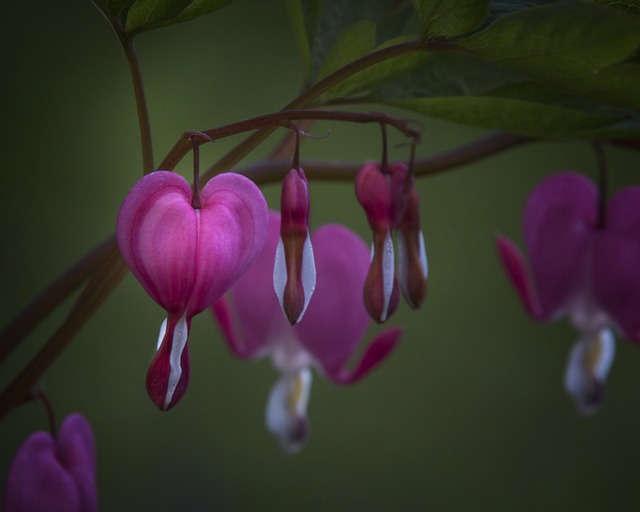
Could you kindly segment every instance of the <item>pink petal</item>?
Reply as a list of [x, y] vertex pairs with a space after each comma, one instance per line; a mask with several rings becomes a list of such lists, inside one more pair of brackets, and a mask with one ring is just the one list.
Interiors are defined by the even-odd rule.
[[358, 381], [379, 365], [382, 361], [388, 357], [399, 341], [402, 333], [402, 328], [395, 327], [384, 331], [377, 336], [370, 344], [367, 348], [364, 354], [353, 370], [341, 369], [337, 372], [327, 375], [335, 382], [341, 384], [350, 384]]
[[543, 316], [528, 270], [520, 252], [513, 242], [502, 236], [498, 236], [495, 240], [497, 250], [504, 268], [513, 286], [518, 294], [524, 308], [534, 319], [541, 319]]
[[196, 214], [191, 205], [192, 192], [190, 186], [186, 180], [177, 174], [166, 171], [156, 171], [142, 178], [129, 192], [119, 212], [117, 223], [117, 237], [121, 253], [133, 273], [153, 299], [168, 311], [176, 313], [183, 311], [186, 307], [194, 284], [197, 240], [197, 227]]
[[3, 502], [5, 512], [92, 512], [97, 510], [97, 497], [95, 483], [95, 449], [90, 427], [80, 415], [73, 414], [62, 425], [57, 440], [53, 439], [50, 434], [43, 432], [34, 433], [23, 443], [12, 462], [6, 477]]
[[180, 316], [170, 313], [166, 323], [161, 330], [161, 338], [159, 348], [147, 372], [146, 385], [148, 394], [157, 407], [164, 411], [168, 410], [175, 406], [185, 394], [189, 383], [190, 373], [190, 365], [188, 347], [187, 343], [191, 319], [186, 317], [186, 313]]
[[394, 268], [394, 251], [391, 232], [374, 232], [374, 237], [370, 267], [365, 279], [363, 290], [363, 301], [369, 316], [378, 323], [384, 323], [396, 311], [399, 301], [399, 287]]
[[629, 340], [640, 344], [640, 250], [640, 188], [632, 187], [620, 191], [612, 200], [607, 211], [606, 221], [604, 229], [598, 233], [595, 244], [593, 259], [593, 292], [600, 306], [613, 318]]
[[340, 225], [327, 225], [318, 229], [312, 236], [316, 259], [317, 283], [315, 294], [302, 321], [294, 327], [300, 342], [322, 365], [325, 372], [329, 375], [335, 375], [343, 368], [367, 330], [370, 320], [362, 302], [362, 287], [369, 264], [369, 252], [363, 241], [354, 233]]
[[201, 202], [197, 259], [196, 278], [189, 305], [189, 316], [205, 309], [222, 296], [249, 267], [261, 253], [267, 233], [268, 221], [268, 211], [266, 202], [259, 188], [250, 180], [238, 174], [226, 173], [215, 177], [206, 184], [200, 195]]
[[236, 282], [226, 298], [227, 306], [222, 303], [216, 303], [213, 313], [223, 329], [226, 340], [232, 352], [240, 357], [257, 357], [265, 351], [269, 343], [278, 339], [281, 333], [288, 333], [292, 328], [283, 315], [273, 287], [273, 274], [275, 254], [279, 239], [280, 225], [280, 215], [276, 212], [271, 212], [268, 217], [267, 237], [261, 255]]
[[593, 182], [578, 174], [565, 172], [553, 175], [541, 182], [532, 192], [525, 207], [524, 220], [524, 235], [530, 258], [533, 278], [540, 302], [543, 318], [554, 317], [562, 313], [572, 295], [584, 288], [586, 276], [590, 241], [596, 224], [598, 203], [598, 192]]

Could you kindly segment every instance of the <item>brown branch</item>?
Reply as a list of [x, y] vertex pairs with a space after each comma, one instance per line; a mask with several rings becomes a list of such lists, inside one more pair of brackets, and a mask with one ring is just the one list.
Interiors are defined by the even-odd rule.
[[59, 277], [24, 309], [20, 313], [0, 334], [0, 362], [6, 358], [24, 337], [25, 337], [57, 306], [86, 279], [90, 277], [98, 266], [115, 246], [115, 235], [112, 236], [92, 249]]
[[0, 395], [0, 421], [4, 418], [12, 409], [28, 401], [33, 397], [32, 390], [41, 376], [66, 347], [90, 317], [97, 311], [104, 301], [127, 273], [128, 269], [121, 257], [117, 245], [111, 244], [108, 252], [95, 271], [93, 276], [78, 299], [65, 321], [36, 355]]
[[[277, 112], [263, 115], [198, 132], [212, 140], [217, 140], [246, 132], [270, 127], [277, 128], [287, 121], [306, 120], [319, 120], [340, 121], [358, 123], [380, 123], [392, 126], [407, 136], [415, 139], [419, 138], [420, 132], [410, 127], [412, 122], [406, 119], [377, 112], [367, 113], [321, 110], [284, 110]], [[160, 168], [164, 170], [173, 170], [184, 156], [191, 150], [194, 144], [202, 144], [208, 142], [204, 137], [192, 138], [193, 132], [185, 132], [176, 143], [172, 149], [162, 162]]]
[[[525, 143], [534, 141], [534, 139], [503, 133], [496, 133], [482, 138], [460, 147], [415, 160], [413, 170], [415, 177], [426, 177], [471, 163]], [[305, 160], [301, 164], [308, 179], [319, 181], [353, 181], [363, 162], [354, 163], [326, 161]], [[289, 169], [290, 160], [264, 160], [234, 171], [249, 177], [257, 184], [265, 184], [279, 181]]]

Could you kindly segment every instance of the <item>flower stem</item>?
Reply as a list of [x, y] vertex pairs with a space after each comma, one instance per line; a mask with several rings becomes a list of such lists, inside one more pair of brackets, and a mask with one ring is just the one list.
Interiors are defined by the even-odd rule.
[[116, 28], [116, 33], [121, 44], [128, 62], [132, 79], [135, 97], [140, 133], [144, 175], [154, 171], [152, 140], [150, 121], [141, 72], [138, 58], [133, 38], [128, 37], [124, 32]]

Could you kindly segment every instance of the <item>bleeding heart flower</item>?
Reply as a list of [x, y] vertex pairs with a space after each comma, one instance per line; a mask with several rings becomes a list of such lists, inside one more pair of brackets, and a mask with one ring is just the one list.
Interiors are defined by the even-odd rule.
[[87, 421], [80, 414], [72, 414], [63, 422], [59, 431], [55, 437], [46, 432], [36, 432], [27, 438], [16, 454], [8, 471], [4, 487], [3, 508], [4, 512], [92, 512], [97, 510], [96, 469], [95, 445], [91, 429]]
[[262, 194], [255, 184], [241, 175], [230, 173], [218, 175], [208, 182], [200, 193], [200, 208], [192, 207], [192, 190], [187, 181], [177, 174], [166, 171], [156, 171], [142, 178], [129, 192], [119, 212], [117, 224], [117, 238], [122, 255], [133, 273], [152, 298], [167, 311], [168, 317], [162, 325], [158, 342], [158, 351], [147, 373], [147, 390], [154, 403], [163, 411], [171, 408], [184, 396], [189, 380], [189, 361], [187, 341], [192, 317], [214, 303], [242, 274], [259, 254], [265, 241], [268, 213], [266, 203]]
[[629, 187], [618, 192], [603, 212], [599, 211], [599, 191], [592, 182], [579, 174], [565, 172], [549, 176], [533, 190], [525, 206], [523, 228], [531, 266], [531, 275], [517, 247], [505, 237], [497, 237], [496, 244], [503, 265], [527, 312], [536, 320], [545, 321], [568, 315], [581, 336], [571, 351], [565, 375], [565, 386], [582, 414], [595, 413], [602, 404], [605, 380], [613, 360], [615, 348], [611, 327], [615, 327], [633, 342], [640, 343], [640, 211], [640, 187]]
[[272, 285], [272, 273], [274, 257], [279, 238], [280, 219], [278, 213], [271, 213], [269, 224], [269, 233], [262, 254], [232, 288], [227, 296], [214, 304], [213, 311], [231, 351], [240, 358], [254, 358], [269, 355], [282, 376], [270, 393], [266, 413], [267, 427], [280, 438], [285, 451], [298, 451], [309, 436], [306, 409], [311, 383], [310, 366], [316, 366], [326, 377], [339, 384], [348, 384], [358, 381], [387, 357], [398, 341], [401, 333], [399, 328], [388, 329], [375, 338], [353, 370], [347, 369], [347, 364], [370, 325], [370, 319], [361, 301], [362, 288], [369, 264], [369, 252], [365, 244], [357, 235], [340, 225], [327, 225], [316, 230], [312, 237], [316, 260], [317, 282], [314, 296], [302, 320], [294, 326], [290, 325], [280, 312], [280, 307]]

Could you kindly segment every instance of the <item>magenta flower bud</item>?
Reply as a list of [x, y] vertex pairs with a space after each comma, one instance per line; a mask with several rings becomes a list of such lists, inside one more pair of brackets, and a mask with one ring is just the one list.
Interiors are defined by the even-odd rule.
[[303, 170], [299, 168], [290, 170], [283, 182], [281, 194], [281, 213], [280, 240], [277, 247], [273, 275], [273, 285], [282, 308], [291, 325], [300, 321], [308, 305], [315, 288], [316, 280], [316, 272], [312, 246], [308, 228], [310, 203], [308, 183]]
[[399, 302], [399, 290], [394, 268], [394, 250], [392, 236], [393, 231], [404, 214], [404, 199], [408, 169], [406, 165], [399, 163], [390, 165], [388, 173], [383, 172], [377, 164], [372, 162], [364, 164], [356, 177], [355, 184], [356, 195], [364, 210], [373, 233], [373, 239], [371, 263], [364, 287], [363, 296], [366, 309], [372, 318], [379, 323], [385, 322], [394, 312]]
[[4, 486], [3, 507], [4, 512], [92, 512], [97, 510], [96, 469], [96, 460], [94, 438], [88, 422], [79, 414], [70, 414], [62, 424], [59, 431], [55, 437], [45, 432], [37, 432], [28, 437], [17, 452], [8, 471]]
[[213, 311], [231, 351], [238, 357], [250, 359], [268, 355], [282, 375], [270, 393], [265, 414], [267, 426], [280, 440], [284, 449], [291, 452], [299, 450], [306, 441], [309, 433], [309, 423], [306, 413], [312, 377], [309, 367], [316, 366], [322, 374], [338, 384], [348, 384], [358, 381], [387, 357], [398, 342], [401, 332], [399, 328], [391, 328], [379, 334], [367, 348], [353, 369], [348, 369], [347, 365], [365, 334], [371, 322], [362, 302], [362, 286], [369, 264], [369, 252], [363, 241], [351, 231], [339, 225], [325, 225], [312, 234], [318, 278], [314, 298], [301, 321], [292, 327], [280, 313], [280, 306], [271, 286], [274, 252], [279, 242], [280, 220], [278, 213], [272, 213], [269, 222], [269, 233], [262, 254], [232, 288], [229, 294], [214, 304]]
[[398, 269], [397, 273], [401, 288], [404, 296], [410, 306], [415, 309], [419, 308], [424, 300], [427, 290], [428, 267], [423, 233], [420, 226], [419, 205], [419, 196], [413, 185], [413, 179], [411, 179], [411, 187], [405, 196], [405, 206], [404, 213], [397, 227]]
[[603, 401], [605, 381], [614, 357], [615, 345], [612, 327], [635, 343], [640, 343], [640, 223], [640, 187], [625, 188], [615, 195], [599, 220], [599, 191], [591, 181], [577, 173], [563, 172], [548, 177], [533, 190], [525, 205], [523, 228], [530, 262], [530, 269], [517, 247], [505, 237], [497, 237], [496, 243], [500, 259], [525, 309], [537, 321], [548, 321], [567, 314], [580, 334], [570, 353], [565, 374], [565, 389], [572, 397], [578, 410], [584, 414], [592, 414], [599, 409]]
[[156, 171], [142, 178], [129, 192], [119, 212], [117, 224], [117, 237], [121, 253], [133, 273], [152, 298], [167, 311], [168, 316], [162, 325], [158, 342], [158, 350], [147, 374], [147, 390], [153, 402], [162, 410], [169, 410], [183, 397], [188, 385], [190, 368], [187, 342], [192, 317], [210, 306], [238, 279], [260, 253], [266, 234], [268, 211], [263, 195], [254, 183], [241, 175], [230, 173], [218, 175], [207, 183], [200, 193], [200, 208], [192, 207], [192, 191], [188, 182], [177, 174], [166, 171]]

